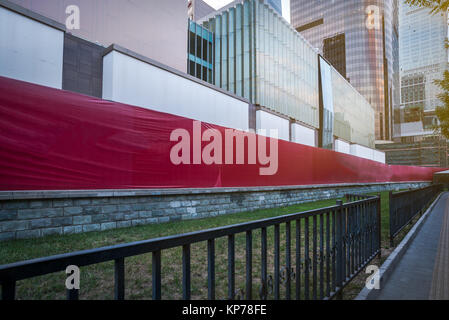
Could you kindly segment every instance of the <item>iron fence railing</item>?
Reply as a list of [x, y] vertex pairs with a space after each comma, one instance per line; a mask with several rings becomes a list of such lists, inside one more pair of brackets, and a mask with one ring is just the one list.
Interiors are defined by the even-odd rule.
[[423, 188], [398, 192], [397, 193], [389, 192], [389, 210], [390, 232], [390, 246], [394, 246], [394, 239], [418, 214], [422, 213], [431, 202], [443, 189], [443, 185], [438, 184], [436, 185], [432, 185]]
[[347, 202], [351, 202], [361, 200], [368, 199], [372, 197], [372, 195], [353, 194], [347, 194], [346, 193], [345, 198]]
[[[70, 265], [81, 267], [109, 261], [115, 261], [114, 294], [115, 299], [120, 300], [125, 298], [125, 258], [148, 253], [152, 253], [152, 299], [162, 299], [162, 292], [161, 280], [163, 276], [161, 258], [165, 250], [178, 247], [182, 248], [182, 294], [183, 299], [191, 299], [191, 271], [197, 261], [191, 261], [191, 245], [195, 243], [207, 242], [207, 299], [216, 299], [216, 266], [215, 241], [219, 238], [225, 238], [227, 242], [227, 276], [227, 299], [247, 298], [252, 300], [257, 293], [260, 299], [280, 299], [281, 287], [286, 299], [329, 299], [341, 297], [342, 290], [376, 255], [380, 254], [380, 196], [372, 196], [347, 203], [340, 201], [334, 206], [234, 225], [171, 236], [69, 253], [9, 264], [0, 266], [0, 278], [3, 299], [15, 299], [17, 281], [65, 270]], [[245, 273], [244, 289], [236, 289], [235, 282], [236, 256], [245, 266]], [[256, 277], [253, 266], [254, 246], [253, 236], [257, 233], [260, 252], [256, 252], [261, 265]], [[235, 237], [239, 234], [246, 245], [236, 248], [246, 253], [236, 255]], [[67, 299], [78, 299], [79, 290], [67, 290]], [[268, 270], [267, 255], [273, 256], [272, 273]], [[274, 250], [267, 253], [268, 241], [274, 241]], [[269, 228], [272, 238], [266, 235]], [[283, 234], [280, 242], [281, 229]]]

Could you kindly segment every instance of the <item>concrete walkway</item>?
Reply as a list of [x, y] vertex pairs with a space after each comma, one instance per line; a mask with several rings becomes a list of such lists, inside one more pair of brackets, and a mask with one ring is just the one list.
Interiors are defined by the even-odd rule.
[[379, 300], [410, 300], [449, 299], [449, 193], [445, 192], [435, 205], [416, 236], [388, 279], [384, 284], [376, 298]]

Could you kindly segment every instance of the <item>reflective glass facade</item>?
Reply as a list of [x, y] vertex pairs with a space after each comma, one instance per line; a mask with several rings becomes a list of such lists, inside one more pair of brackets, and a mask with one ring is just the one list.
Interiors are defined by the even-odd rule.
[[202, 24], [208, 29], [214, 33], [215, 62], [214, 67], [215, 85], [249, 99], [253, 104], [262, 106], [274, 111], [302, 122], [315, 128], [319, 128], [318, 105], [318, 63], [317, 54], [313, 47], [267, 4], [261, 0], [247, 0], [223, 11]]
[[442, 79], [444, 70], [448, 69], [448, 49], [444, 47], [444, 42], [448, 35], [447, 13], [430, 14], [430, 10], [426, 8], [418, 8], [401, 3], [399, 8], [400, 26], [400, 43], [401, 107], [397, 115], [395, 138], [419, 136], [433, 133], [432, 126], [438, 122], [435, 113], [435, 108], [441, 103], [437, 97], [440, 90], [434, 83], [434, 79]]
[[327, 149], [333, 149], [334, 139], [334, 106], [333, 95], [332, 72], [332, 66], [328, 63], [320, 56], [319, 59], [321, 91], [321, 103], [322, 107], [320, 110], [322, 114], [320, 124], [322, 133], [321, 136], [320, 146]]
[[374, 124], [374, 110], [368, 102], [354, 87], [350, 86], [340, 73], [335, 69], [331, 69], [334, 118], [334, 135], [351, 143], [355, 143], [373, 148], [375, 147]]
[[[269, 5], [264, 0], [245, 0], [228, 6], [202, 20], [202, 30], [208, 30], [212, 36], [212, 74], [211, 78], [214, 85], [248, 99], [253, 104], [272, 111], [277, 115], [319, 130], [319, 147], [334, 149], [334, 139], [338, 138], [369, 147], [374, 147], [374, 111], [369, 103], [338, 71], [321, 57], [313, 46]], [[337, 43], [332, 45], [333, 50], [341, 55], [340, 36]], [[191, 23], [191, 32], [195, 30], [198, 34], [198, 25], [194, 30]], [[205, 52], [200, 47], [195, 52]]]
[[322, 103], [322, 119], [321, 123], [322, 129], [322, 148], [333, 149], [334, 137], [345, 140], [350, 143], [354, 143], [369, 147], [373, 149], [375, 145], [374, 126], [374, 110], [368, 102], [355, 88], [350, 85], [337, 69], [332, 66], [320, 56], [320, 72]]
[[[339, 62], [335, 66], [366, 99], [375, 110], [375, 131], [377, 140], [391, 140], [393, 135], [393, 108], [399, 106], [398, 19], [398, 8], [396, 0], [291, 0], [291, 24], [331, 63]], [[324, 43], [328, 43], [329, 50], [324, 51]], [[344, 57], [342, 53], [342, 47], [344, 47]]]

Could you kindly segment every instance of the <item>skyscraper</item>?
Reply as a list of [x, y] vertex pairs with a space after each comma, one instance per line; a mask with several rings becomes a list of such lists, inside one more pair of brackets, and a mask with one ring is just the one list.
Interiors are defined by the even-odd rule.
[[448, 50], [444, 44], [448, 36], [447, 13], [430, 14], [430, 9], [414, 7], [401, 3], [400, 8], [400, 60], [401, 88], [401, 105], [398, 115], [399, 120], [396, 125], [396, 138], [410, 142], [414, 142], [424, 135], [433, 134], [432, 125], [437, 123], [435, 109], [441, 102], [437, 99], [438, 87], [432, 82], [436, 79], [442, 79], [444, 70], [448, 69]]
[[291, 0], [291, 25], [306, 38], [370, 103], [375, 111], [375, 128], [377, 141], [392, 140], [393, 136], [393, 109], [399, 106], [399, 71], [398, 12], [397, 0], [313, 0]]

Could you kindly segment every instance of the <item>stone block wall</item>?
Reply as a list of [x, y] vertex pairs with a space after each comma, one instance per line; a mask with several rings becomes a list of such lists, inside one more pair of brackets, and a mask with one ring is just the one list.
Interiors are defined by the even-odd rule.
[[28, 238], [34, 238], [57, 234], [68, 234], [97, 231], [141, 225], [202, 218], [268, 208], [282, 207], [307, 202], [340, 197], [348, 193], [364, 193], [424, 187], [431, 182], [415, 182], [413, 183], [381, 183], [373, 184], [302, 186], [245, 188], [178, 189], [150, 190], [117, 190], [71, 191], [0, 192], [0, 241]]

